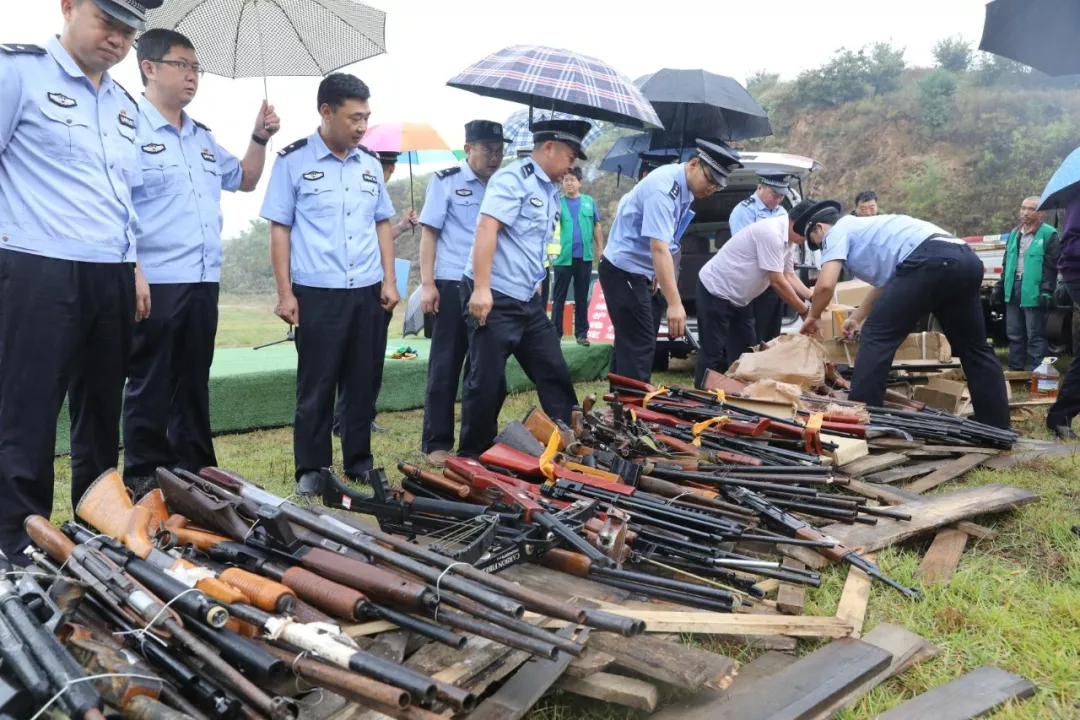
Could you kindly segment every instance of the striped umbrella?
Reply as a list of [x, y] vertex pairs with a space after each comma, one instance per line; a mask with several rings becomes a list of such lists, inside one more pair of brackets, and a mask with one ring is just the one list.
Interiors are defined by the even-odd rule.
[[520, 45], [502, 49], [475, 63], [448, 81], [449, 86], [470, 91], [481, 95], [525, 104], [540, 109], [564, 112], [635, 128], [659, 128], [663, 125], [649, 102], [631, 80], [600, 60], [566, 50], [534, 45]]
[[399, 162], [403, 160], [409, 164], [411, 206], [415, 207], [412, 166], [424, 162], [437, 162], [441, 160], [453, 160], [454, 156], [449, 146], [428, 123], [390, 123], [371, 126], [365, 133], [363, 139], [364, 145], [373, 151], [382, 151], [397, 152], [405, 154], [404, 158], [399, 157]]
[[[506, 151], [507, 157], [514, 157], [519, 150], [529, 149], [533, 147], [533, 134], [531, 129], [528, 109], [522, 109], [511, 114], [503, 124], [504, 137], [509, 138], [509, 145]], [[566, 113], [537, 110], [533, 114], [533, 122], [553, 119], [566, 120], [590, 120], [579, 116]], [[601, 137], [602, 132], [596, 123], [593, 123], [582, 144], [583, 149], [587, 149], [590, 144]]]

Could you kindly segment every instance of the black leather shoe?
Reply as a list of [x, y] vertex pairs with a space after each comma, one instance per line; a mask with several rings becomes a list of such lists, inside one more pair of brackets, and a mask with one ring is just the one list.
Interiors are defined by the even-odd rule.
[[388, 428], [384, 426], [378, 424], [374, 421], [372, 421], [371, 426], [371, 432], [375, 433], [387, 431]]
[[1048, 428], [1053, 431], [1057, 439], [1066, 440], [1077, 440], [1078, 436], [1071, 428], [1069, 425], [1059, 425]]
[[578, 345], [585, 346], [590, 346], [590, 342], [587, 338], [581, 337], [583, 338], [577, 338], [576, 341]]
[[310, 471], [303, 474], [297, 482], [296, 490], [296, 494], [302, 496], [321, 496], [322, 492], [322, 476], [320, 472], [316, 471]]

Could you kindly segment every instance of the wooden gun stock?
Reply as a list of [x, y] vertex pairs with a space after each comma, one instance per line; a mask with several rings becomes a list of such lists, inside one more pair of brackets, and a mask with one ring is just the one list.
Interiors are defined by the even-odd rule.
[[450, 494], [463, 499], [470, 495], [468, 486], [407, 463], [399, 462], [398, 469], [407, 477], [417, 481], [430, 489]]
[[592, 567], [592, 561], [587, 557], [581, 554], [557, 548], [549, 550], [543, 554], [540, 560], [541, 564], [547, 568], [582, 578], [587, 577]]
[[119, 540], [139, 557], [146, 558], [154, 548], [150, 533], [153, 516], [150, 509], [145, 506], [134, 507], [120, 475], [114, 468], [100, 475], [85, 492], [76, 509], [76, 515], [100, 532], [111, 536]]

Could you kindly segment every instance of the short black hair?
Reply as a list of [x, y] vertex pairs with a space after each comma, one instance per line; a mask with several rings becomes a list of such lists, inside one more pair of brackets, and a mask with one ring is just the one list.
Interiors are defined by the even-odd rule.
[[575, 166], [569, 170], [569, 174], [572, 174], [580, 183], [583, 179], [583, 170], [579, 167]]
[[877, 201], [878, 197], [873, 190], [865, 190], [857, 194], [855, 199], [856, 205], [866, 202]]
[[147, 85], [148, 79], [142, 71], [141, 63], [145, 60], [160, 61], [170, 52], [173, 47], [180, 46], [194, 51], [195, 47], [190, 39], [177, 31], [160, 28], [148, 30], [140, 36], [136, 44], [137, 57], [143, 86]]
[[354, 75], [343, 73], [332, 73], [324, 78], [319, 86], [317, 97], [317, 108], [321, 109], [322, 105], [327, 104], [333, 111], [339, 108], [349, 99], [364, 101], [370, 100], [370, 90], [366, 84]]

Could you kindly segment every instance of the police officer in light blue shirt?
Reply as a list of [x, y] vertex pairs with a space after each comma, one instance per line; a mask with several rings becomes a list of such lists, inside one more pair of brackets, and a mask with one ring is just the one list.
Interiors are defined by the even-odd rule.
[[530, 155], [509, 164], [493, 175], [486, 189], [473, 244], [459, 290], [469, 334], [468, 369], [462, 394], [462, 424], [458, 454], [476, 457], [493, 444], [505, 391], [505, 364], [512, 354], [535, 385], [544, 411], [554, 419], [568, 422], [577, 399], [557, 334], [546, 313], [538, 292], [546, 272], [544, 262], [558, 207], [556, 195], [560, 181], [578, 158], [586, 159], [581, 145], [591, 126], [586, 120], [552, 120], [533, 123], [534, 145]]
[[656, 332], [653, 320], [653, 292], [657, 282], [667, 302], [668, 336], [675, 338], [683, 336], [686, 316], [678, 290], [672, 256], [679, 251], [679, 240], [694, 215], [690, 208], [694, 200], [707, 197], [725, 186], [731, 170], [741, 166], [733, 150], [704, 140], [697, 140], [697, 155], [685, 163], [667, 165], [653, 170], [620, 200], [599, 268], [599, 279], [615, 333], [610, 369], [612, 373], [647, 382], [650, 378], [656, 341]]
[[320, 82], [317, 101], [321, 124], [315, 133], [284, 148], [275, 162], [261, 213], [271, 224], [271, 258], [277, 284], [278, 302], [274, 312], [284, 321], [297, 327], [297, 403], [294, 430], [294, 454], [298, 494], [315, 494], [321, 490], [320, 471], [332, 464], [331, 430], [336, 387], [342, 387], [341, 437], [345, 474], [359, 479], [372, 469], [370, 437], [379, 377], [386, 347], [386, 315], [398, 302], [390, 219], [395, 213], [384, 183], [379, 156], [360, 144], [370, 119], [369, 89], [361, 80], [349, 74], [333, 73]]
[[967, 244], [929, 222], [901, 215], [882, 215], [874, 217], [840, 216], [840, 202], [829, 200], [814, 203], [794, 218], [793, 232], [805, 238], [808, 245], [822, 251], [821, 268], [815, 285], [812, 308], [800, 332], [811, 335], [820, 334], [821, 318], [832, 299], [837, 280], [845, 264], [854, 275], [874, 287], [843, 325], [843, 335], [852, 336], [861, 329], [858, 355], [848, 399], [879, 407], [883, 404], [888, 376], [896, 350], [914, 329], [919, 318], [931, 313], [937, 318], [968, 379], [977, 421], [1005, 429], [1011, 425], [1002, 365], [987, 342], [980, 295], [984, 265]]
[[[732, 236], [757, 221], [788, 214], [782, 204], [783, 200], [790, 196], [790, 184], [794, 178], [785, 174], [759, 175], [759, 184], [754, 194], [737, 205], [729, 216], [729, 228]], [[767, 342], [780, 335], [782, 326], [784, 304], [775, 290], [770, 287], [750, 303], [755, 325], [755, 339], [757, 343]]]
[[131, 194], [139, 220], [136, 232], [141, 267], [150, 285], [153, 313], [135, 329], [131, 367], [124, 403], [124, 480], [136, 498], [156, 487], [155, 469], [179, 467], [191, 471], [217, 464], [211, 436], [208, 382], [217, 328], [222, 220], [220, 201], [222, 192], [253, 191], [264, 168], [267, 142], [280, 126], [275, 112], [264, 100], [242, 162], [218, 144], [208, 128], [187, 115], [184, 110], [195, 97], [202, 72], [192, 42], [173, 30], [153, 29], [140, 36], [137, 52], [145, 93], [140, 99], [136, 142], [144, 183]]
[[485, 120], [475, 120], [465, 124], [465, 159], [459, 165], [437, 172], [429, 184], [420, 219], [423, 226], [420, 245], [421, 301], [424, 313], [434, 315], [430, 350], [422, 436], [422, 449], [429, 463], [442, 466], [454, 444], [454, 409], [459, 381], [468, 350], [468, 334], [461, 305], [460, 284], [470, 252], [488, 182], [501, 165], [508, 139], [504, 137], [502, 124]]
[[70, 400], [72, 497], [74, 505], [97, 476], [117, 464], [122, 396], [135, 320], [149, 312], [149, 292], [141, 277], [136, 290], [136, 249], [131, 188], [141, 182], [135, 140], [137, 103], [108, 73], [130, 50], [136, 30], [142, 29], [146, 8], [159, 6], [162, 0], [63, 0], [64, 29], [44, 46], [0, 44], [0, 369], [0, 549], [15, 562], [25, 562], [21, 550], [29, 543], [21, 524], [29, 514], [50, 515], [52, 509], [56, 423], [66, 392]]

